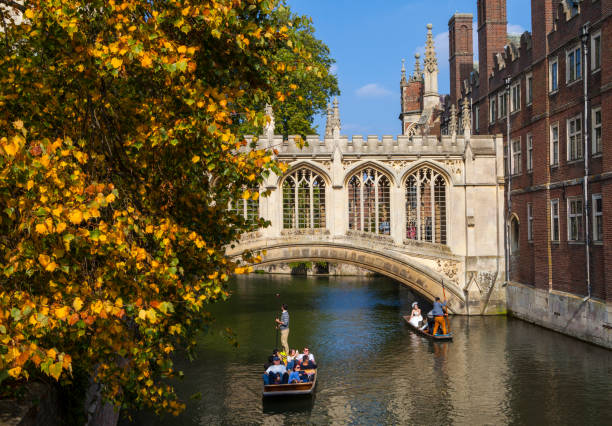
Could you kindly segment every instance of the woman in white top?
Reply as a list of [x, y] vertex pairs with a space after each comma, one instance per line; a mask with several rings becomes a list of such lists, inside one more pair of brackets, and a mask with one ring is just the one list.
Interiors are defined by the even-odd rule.
[[415, 327], [419, 327], [420, 322], [423, 320], [420, 309], [418, 306], [418, 302], [413, 302], [412, 306], [412, 310], [409, 322]]

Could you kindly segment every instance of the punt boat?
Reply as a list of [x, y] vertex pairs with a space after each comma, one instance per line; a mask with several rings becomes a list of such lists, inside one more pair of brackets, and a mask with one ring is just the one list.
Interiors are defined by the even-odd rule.
[[316, 386], [317, 373], [315, 372], [312, 382], [266, 385], [263, 386], [263, 397], [287, 396], [310, 395], [313, 393]]
[[411, 316], [402, 316], [406, 322], [415, 332], [419, 334], [435, 341], [452, 341], [453, 336], [452, 332], [447, 334], [441, 335], [443, 334], [432, 335], [426, 331], [422, 330], [418, 327], [416, 327], [409, 321]]

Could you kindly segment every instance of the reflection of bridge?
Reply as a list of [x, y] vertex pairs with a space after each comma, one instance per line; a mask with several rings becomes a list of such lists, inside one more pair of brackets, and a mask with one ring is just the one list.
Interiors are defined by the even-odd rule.
[[300, 151], [293, 142], [271, 135], [259, 138], [259, 146], [278, 146], [280, 159], [289, 163], [291, 167], [283, 177], [270, 176], [264, 185], [272, 195], [260, 198], [258, 204], [245, 201], [236, 208], [247, 217], [257, 214], [271, 221], [272, 226], [245, 236], [230, 254], [237, 255], [244, 249], [265, 250], [263, 264], [318, 260], [352, 264], [392, 277], [430, 298], [442, 295], [442, 279], [446, 287], [452, 312], [464, 314], [499, 313], [505, 310], [505, 292], [499, 288], [503, 278], [503, 179], [501, 138], [444, 136], [437, 138], [399, 136], [396, 141], [389, 137], [377, 138], [369, 137], [365, 146], [357, 136], [350, 142], [336, 133], [322, 141], [317, 137], [309, 137], [307, 147]]

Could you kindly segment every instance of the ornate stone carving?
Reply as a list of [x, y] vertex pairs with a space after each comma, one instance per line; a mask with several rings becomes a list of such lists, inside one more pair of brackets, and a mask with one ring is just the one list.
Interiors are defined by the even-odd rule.
[[449, 131], [449, 135], [454, 136], [456, 136], [457, 132], [457, 123], [456, 108], [454, 104], [452, 104], [450, 110], [450, 116]]
[[444, 163], [451, 172], [457, 175], [461, 175], [462, 174], [463, 162], [462, 160], [445, 160]]
[[466, 288], [468, 291], [472, 284], [473, 283], [477, 285], [478, 291], [482, 294], [488, 293], [495, 284], [497, 277], [497, 272], [490, 272], [468, 271], [467, 276], [467, 281]]
[[432, 24], [427, 24], [427, 35], [425, 53], [425, 57], [424, 62], [425, 68], [429, 73], [433, 73], [438, 72], [438, 66], [437, 59], [435, 51], [435, 46], [433, 38], [432, 29]]
[[389, 164], [394, 170], [399, 171], [400, 171], [408, 167], [413, 161], [409, 160], [393, 160], [395, 161], [390, 161], [386, 164]]
[[439, 259], [436, 262], [437, 265], [436, 270], [447, 278], [448, 280], [458, 286], [458, 274], [459, 270], [458, 266], [458, 262]]

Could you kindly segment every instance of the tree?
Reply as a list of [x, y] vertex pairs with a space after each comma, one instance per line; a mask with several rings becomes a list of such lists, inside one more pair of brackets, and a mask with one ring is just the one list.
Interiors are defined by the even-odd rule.
[[[196, 333], [211, 322], [205, 304], [228, 298], [227, 277], [249, 269], [226, 258], [224, 247], [255, 226], [226, 210], [233, 199], [256, 200], [260, 193], [246, 189], [261, 184], [269, 172], [283, 173], [285, 166], [276, 162], [271, 151], [248, 149], [240, 129], [245, 123], [259, 129], [267, 121], [264, 113], [253, 108], [260, 100], [275, 97], [279, 102], [294, 95], [282, 88], [288, 74], [306, 78], [318, 71], [309, 65], [308, 50], [286, 25], [278, 25], [276, 0], [30, 0], [23, 6], [11, 0], [0, 0], [3, 27], [0, 43], [0, 378], [21, 382], [35, 375], [48, 375], [63, 385], [69, 384], [74, 370], [90, 373], [102, 386], [104, 396], [116, 405], [143, 407], [178, 412], [182, 407], [173, 390], [162, 379], [175, 376], [171, 357], [178, 347], [193, 349]], [[293, 54], [294, 63], [277, 56], [279, 49]]]
[[[313, 125], [315, 116], [325, 112], [330, 98], [340, 94], [337, 78], [330, 70], [335, 61], [330, 56], [329, 48], [320, 40], [315, 37], [311, 18], [307, 16], [299, 16], [292, 14], [289, 7], [284, 3], [272, 13], [272, 18], [276, 26], [287, 26], [289, 41], [285, 46], [275, 50], [271, 50], [269, 60], [287, 64], [301, 64], [303, 71], [287, 73], [280, 79], [275, 87], [279, 93], [287, 93], [286, 100], [279, 96], [261, 100], [252, 108], [263, 109], [268, 101], [272, 105], [275, 117], [276, 133], [282, 135], [286, 139], [291, 135], [299, 135], [303, 137], [318, 132]], [[302, 46], [306, 54], [296, 51], [291, 47], [295, 45]]]

